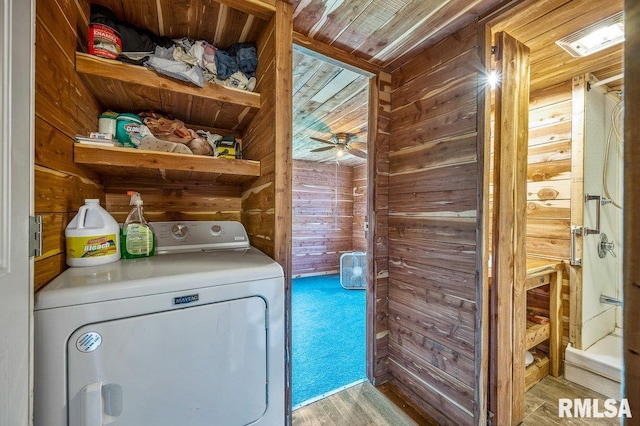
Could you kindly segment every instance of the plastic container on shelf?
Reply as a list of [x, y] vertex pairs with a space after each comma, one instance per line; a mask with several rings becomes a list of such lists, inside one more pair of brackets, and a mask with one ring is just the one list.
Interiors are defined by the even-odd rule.
[[117, 116], [116, 121], [116, 133], [115, 138], [120, 142], [126, 147], [136, 147], [138, 143], [132, 142], [129, 132], [134, 130], [142, 125], [142, 121], [136, 114], [130, 113], [122, 113]]
[[130, 259], [148, 257], [155, 255], [155, 235], [152, 228], [145, 219], [143, 213], [143, 201], [138, 192], [128, 190], [127, 194], [131, 196], [130, 205], [134, 206], [127, 217], [121, 231], [121, 250], [123, 259]]
[[116, 121], [118, 114], [112, 111], [106, 111], [99, 116], [98, 126], [98, 132], [106, 134], [111, 134], [111, 138], [114, 139], [116, 136]]
[[67, 226], [65, 230], [66, 246], [66, 264], [73, 267], [95, 266], [119, 260], [121, 256], [120, 249], [120, 228], [117, 222], [105, 209], [100, 206], [98, 199], [86, 199], [84, 205], [80, 207], [76, 215]]

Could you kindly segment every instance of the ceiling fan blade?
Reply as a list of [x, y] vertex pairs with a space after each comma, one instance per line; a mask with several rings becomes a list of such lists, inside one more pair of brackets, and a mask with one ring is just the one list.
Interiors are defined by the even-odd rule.
[[310, 137], [310, 139], [323, 143], [329, 144], [331, 145], [335, 145], [335, 143], [327, 140], [321, 139], [314, 137]]
[[348, 153], [349, 153], [355, 156], [366, 159], [367, 157], [367, 153], [361, 150], [352, 148], [348, 148]]
[[355, 148], [353, 149], [363, 150], [363, 151], [367, 149], [367, 144], [363, 142], [357, 142], [353, 141], [355, 142], [351, 142], [348, 144], [349, 148]]
[[335, 144], [334, 146], [329, 146], [318, 148], [309, 151], [312, 152], [320, 152], [330, 150], [334, 148], [335, 148]]

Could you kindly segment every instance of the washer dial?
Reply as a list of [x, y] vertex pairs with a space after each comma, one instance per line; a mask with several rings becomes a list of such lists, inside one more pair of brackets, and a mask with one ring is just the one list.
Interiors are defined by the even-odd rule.
[[211, 235], [216, 237], [221, 235], [222, 229], [222, 228], [220, 225], [216, 224], [211, 227]]
[[188, 226], [182, 223], [177, 223], [172, 226], [171, 231], [172, 236], [177, 239], [182, 239], [186, 238], [187, 235], [189, 230]]

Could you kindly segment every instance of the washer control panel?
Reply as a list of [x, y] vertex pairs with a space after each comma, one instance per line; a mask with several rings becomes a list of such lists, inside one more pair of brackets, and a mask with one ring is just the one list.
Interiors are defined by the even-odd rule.
[[170, 221], [166, 222], [149, 222], [156, 235], [156, 249], [158, 254], [176, 252], [224, 249], [245, 249], [250, 247], [249, 240], [244, 227], [240, 222], [232, 221]]

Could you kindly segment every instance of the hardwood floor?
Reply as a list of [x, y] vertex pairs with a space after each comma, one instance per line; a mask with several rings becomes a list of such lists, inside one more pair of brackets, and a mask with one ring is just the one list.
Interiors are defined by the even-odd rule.
[[296, 426], [328, 425], [345, 426], [413, 426], [419, 424], [380, 391], [368, 382], [364, 382], [298, 409], [293, 412], [292, 423]]
[[[406, 405], [389, 387], [374, 388], [369, 382], [364, 382], [306, 406], [299, 408], [293, 412], [292, 422], [294, 426], [313, 426], [317, 425], [332, 426], [431, 426], [437, 424]], [[619, 419], [565, 418], [558, 418], [558, 399], [563, 398], [596, 398], [600, 400], [600, 408], [606, 397], [565, 379], [548, 376], [530, 390], [525, 397], [525, 417], [522, 426], [537, 426], [568, 425], [576, 426], [587, 425], [619, 425]]]
[[602, 395], [584, 387], [571, 382], [562, 377], [558, 378], [548, 376], [530, 389], [525, 395], [525, 416], [521, 425], [527, 426], [556, 425], [620, 425], [620, 419], [616, 418], [604, 418], [600, 419], [590, 418], [560, 418], [558, 411], [558, 402], [560, 398], [577, 399], [590, 398], [599, 400], [599, 411], [604, 411], [604, 401], [608, 398]]

